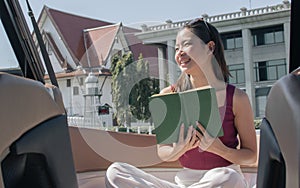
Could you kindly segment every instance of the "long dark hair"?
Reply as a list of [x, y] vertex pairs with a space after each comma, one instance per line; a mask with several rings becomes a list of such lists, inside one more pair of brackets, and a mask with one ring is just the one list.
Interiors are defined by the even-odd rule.
[[[224, 49], [222, 41], [219, 33], [217, 29], [212, 25], [201, 18], [198, 18], [191, 21], [184, 25], [182, 29], [188, 29], [194, 34], [197, 36], [206, 44], [212, 40], [215, 44], [214, 52], [213, 53], [216, 60], [219, 66], [217, 69], [221, 69], [222, 75], [218, 76], [217, 70], [214, 69], [214, 71], [217, 76], [217, 78], [225, 82], [228, 82], [229, 78], [231, 75], [227, 67], [227, 66], [224, 54]], [[192, 88], [192, 86], [189, 77], [186, 73], [182, 72], [176, 84], [176, 91], [182, 91], [187, 90]]]

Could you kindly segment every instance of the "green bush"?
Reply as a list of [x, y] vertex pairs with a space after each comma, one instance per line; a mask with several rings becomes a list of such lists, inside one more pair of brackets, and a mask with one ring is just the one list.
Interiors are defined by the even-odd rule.
[[262, 119], [255, 119], [254, 122], [255, 129], [260, 129], [260, 125], [262, 121]]
[[[127, 128], [125, 127], [119, 127], [118, 130], [120, 132], [127, 132]], [[129, 128], [129, 132], [133, 133], [131, 132], [133, 132], [132, 129]]]

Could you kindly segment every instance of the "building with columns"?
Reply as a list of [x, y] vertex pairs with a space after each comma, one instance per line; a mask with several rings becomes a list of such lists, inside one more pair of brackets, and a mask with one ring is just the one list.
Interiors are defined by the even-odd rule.
[[[289, 58], [290, 16], [290, 2], [286, 0], [281, 4], [248, 10], [242, 7], [239, 11], [226, 14], [211, 16], [204, 14], [202, 16], [205, 20], [215, 26], [220, 32], [224, 46], [225, 52], [225, 56], [231, 75], [229, 82], [246, 91], [250, 99], [254, 111], [255, 117], [259, 118], [264, 116], [266, 101], [269, 91], [274, 82], [284, 75], [288, 73]], [[178, 31], [183, 25], [192, 20], [186, 20], [177, 22], [173, 22], [168, 19], [165, 24], [150, 26], [142, 25], [142, 32], [135, 35], [145, 44], [158, 46], [158, 63], [159, 69], [160, 89], [175, 82], [179, 75], [180, 71], [176, 64], [174, 57], [175, 53], [174, 48], [176, 35]]]

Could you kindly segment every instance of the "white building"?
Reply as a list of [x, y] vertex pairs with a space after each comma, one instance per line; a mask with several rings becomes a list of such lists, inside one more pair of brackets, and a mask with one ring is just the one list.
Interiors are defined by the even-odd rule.
[[[96, 113], [98, 106], [105, 104], [112, 106], [110, 63], [110, 59], [114, 53], [122, 54], [131, 49], [138, 56], [140, 52], [149, 61], [151, 74], [162, 80], [160, 84], [161, 89], [176, 80], [180, 73], [174, 60], [174, 52], [175, 38], [178, 31], [188, 20], [173, 22], [169, 20], [164, 24], [147, 27], [143, 25], [141, 30], [130, 28], [117, 24], [83, 17], [49, 8], [45, 6], [38, 20], [50, 58], [57, 76], [59, 85], [69, 117], [73, 117], [71, 124], [81, 121], [87, 110], [86, 102], [89, 97], [85, 91], [85, 81], [89, 73], [93, 72], [98, 79], [98, 88], [101, 95], [96, 97], [92, 105]], [[245, 90], [250, 98], [256, 118], [264, 116], [265, 104], [268, 93], [274, 82], [282, 76], [288, 73], [290, 24], [290, 2], [285, 0], [282, 4], [255, 9], [247, 10], [242, 7], [240, 11], [226, 14], [210, 16], [203, 13], [203, 17], [220, 31], [224, 45], [226, 58], [232, 77], [229, 82]], [[112, 108], [109, 115], [96, 116], [98, 126], [106, 125], [110, 126], [114, 124], [112, 116], [113, 110]]]
[[[121, 22], [116, 24], [89, 18], [53, 9], [45, 6], [42, 11], [39, 17], [38, 22], [54, 71], [58, 80], [58, 83], [63, 96], [64, 105], [65, 105], [71, 125], [82, 125], [86, 127], [100, 128], [113, 125], [113, 108], [109, 109], [109, 114], [103, 114], [99, 115], [99, 108], [104, 105], [113, 107], [111, 91], [111, 75], [110, 71], [111, 63], [111, 58], [116, 54], [121, 55], [129, 51], [133, 51], [135, 61], [142, 52], [144, 59], [151, 63], [150, 70], [154, 75], [157, 68], [157, 49], [154, 47], [143, 45], [139, 39], [133, 34], [137, 32], [141, 32], [140, 30], [123, 26]], [[89, 82], [89, 73], [93, 73], [93, 76], [98, 80], [94, 83], [97, 91], [92, 94], [87, 91], [86, 88]]]
[[[290, 2], [284, 0], [282, 4], [255, 9], [248, 10], [242, 7], [240, 11], [226, 14], [211, 16], [204, 14], [202, 16], [206, 21], [214, 25], [219, 31], [223, 40], [225, 51], [225, 57], [232, 77], [229, 82], [245, 90], [251, 101], [255, 116], [260, 117], [264, 116], [265, 105], [267, 96], [270, 89], [274, 82], [284, 75], [288, 73], [289, 67], [289, 53], [290, 21]], [[137, 37], [142, 40], [144, 44], [154, 44], [158, 46], [159, 74], [160, 80], [164, 80], [168, 82], [160, 82], [161, 89], [168, 84], [173, 84], [181, 71], [175, 66], [174, 53], [175, 38], [178, 31], [183, 25], [192, 20], [187, 20], [176, 22], [169, 20], [165, 24], [148, 27], [143, 25], [143, 32], [137, 34]]]

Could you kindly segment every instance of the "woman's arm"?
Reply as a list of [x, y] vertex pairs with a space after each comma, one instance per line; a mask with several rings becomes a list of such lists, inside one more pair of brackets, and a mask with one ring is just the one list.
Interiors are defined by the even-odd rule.
[[[254, 126], [253, 113], [247, 94], [241, 90], [236, 88], [233, 100], [233, 112], [235, 116], [234, 122], [237, 129], [240, 140], [240, 149], [236, 149], [230, 148], [226, 146], [218, 139], [212, 138], [207, 134], [200, 136], [201, 141], [200, 142], [200, 149], [208, 151], [214, 153], [221, 156], [225, 159], [233, 163], [241, 165], [253, 164], [257, 158], [257, 151], [256, 134]], [[205, 131], [203, 127], [199, 123], [199, 128], [203, 131]]]
[[243, 91], [239, 89], [235, 89], [235, 93], [233, 101], [233, 110], [235, 117], [235, 125], [237, 129], [240, 140], [240, 148], [238, 156], [236, 156], [232, 157], [233, 162], [240, 164], [251, 164], [257, 161], [257, 145], [256, 134], [254, 125], [253, 112], [249, 99], [246, 93]]

